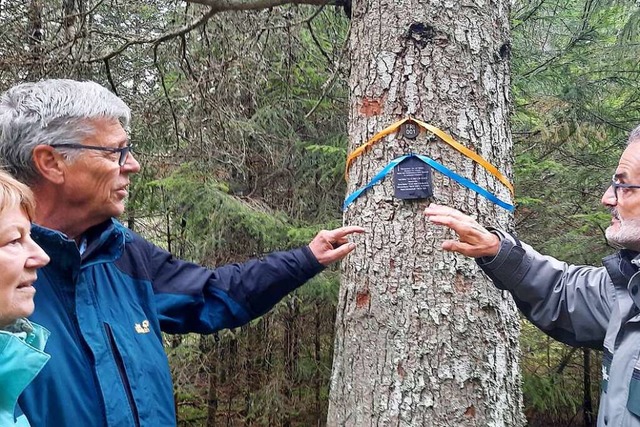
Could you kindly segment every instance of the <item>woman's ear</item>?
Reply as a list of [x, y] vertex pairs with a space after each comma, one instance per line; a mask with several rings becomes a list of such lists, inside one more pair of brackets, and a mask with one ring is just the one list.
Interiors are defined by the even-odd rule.
[[60, 184], [64, 182], [65, 177], [64, 173], [66, 168], [66, 163], [60, 154], [53, 147], [46, 145], [38, 145], [33, 149], [32, 156], [34, 164], [40, 175], [41, 179], [56, 184]]

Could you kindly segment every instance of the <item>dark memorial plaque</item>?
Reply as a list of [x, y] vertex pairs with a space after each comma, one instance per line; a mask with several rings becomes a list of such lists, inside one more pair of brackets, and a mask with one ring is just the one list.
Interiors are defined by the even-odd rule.
[[416, 157], [409, 157], [403, 161], [394, 168], [394, 196], [399, 199], [412, 199], [429, 198], [433, 196], [432, 173], [432, 168], [427, 164]]

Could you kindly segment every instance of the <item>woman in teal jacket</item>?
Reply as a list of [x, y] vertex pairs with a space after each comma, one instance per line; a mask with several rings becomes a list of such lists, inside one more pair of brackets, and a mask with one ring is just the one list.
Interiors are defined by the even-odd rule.
[[34, 201], [30, 190], [4, 172], [0, 171], [0, 426], [29, 426], [28, 421], [17, 405], [18, 396], [40, 371], [50, 357], [43, 350], [49, 333], [43, 328], [24, 319], [34, 311], [33, 299], [35, 292], [33, 284], [37, 277], [36, 270], [49, 262], [49, 257], [30, 237], [31, 221], [34, 211]]

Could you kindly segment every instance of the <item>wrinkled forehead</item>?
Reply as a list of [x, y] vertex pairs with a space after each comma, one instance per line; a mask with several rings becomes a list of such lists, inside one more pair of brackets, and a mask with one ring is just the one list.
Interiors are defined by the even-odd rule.
[[635, 140], [637, 141], [628, 145], [622, 154], [615, 172], [615, 177], [622, 179], [640, 179], [640, 140]]
[[114, 118], [96, 118], [87, 120], [87, 122], [90, 126], [91, 132], [85, 136], [85, 140], [103, 141], [99, 145], [110, 145], [117, 146], [128, 142], [129, 138], [128, 132], [125, 129], [120, 121]]

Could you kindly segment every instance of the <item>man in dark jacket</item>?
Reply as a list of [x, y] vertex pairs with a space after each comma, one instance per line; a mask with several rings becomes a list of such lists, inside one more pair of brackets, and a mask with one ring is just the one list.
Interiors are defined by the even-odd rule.
[[603, 350], [602, 387], [598, 418], [598, 426], [640, 427], [640, 180], [640, 126], [631, 133], [628, 146], [622, 155], [610, 185], [602, 197], [602, 204], [611, 211], [612, 221], [606, 232], [607, 241], [621, 251], [604, 259], [602, 267], [569, 265], [556, 259], [542, 255], [513, 236], [500, 230], [490, 232], [470, 217], [454, 209], [433, 204], [425, 209], [425, 214], [432, 223], [449, 227], [457, 233], [459, 240], [449, 240], [442, 243], [443, 249], [473, 257], [498, 288], [509, 291], [520, 309], [530, 321], [554, 338], [573, 346], [584, 346]]
[[51, 257], [51, 264], [39, 272], [34, 320], [52, 332], [47, 347], [52, 359], [20, 399], [20, 405], [34, 426], [172, 426], [176, 423], [171, 378], [160, 331], [172, 333], [208, 333], [241, 325], [265, 313], [283, 297], [332, 263], [343, 258], [356, 247], [346, 239], [353, 233], [364, 232], [361, 227], [345, 227], [319, 233], [308, 246], [286, 252], [273, 253], [262, 259], [210, 269], [176, 259], [119, 223], [115, 218], [123, 213], [131, 176], [141, 169], [131, 151], [126, 130], [130, 115], [129, 108], [117, 97], [96, 83], [65, 80], [48, 80], [14, 86], [0, 97], [0, 159], [16, 177], [30, 186], [36, 196], [37, 208], [32, 235]]

